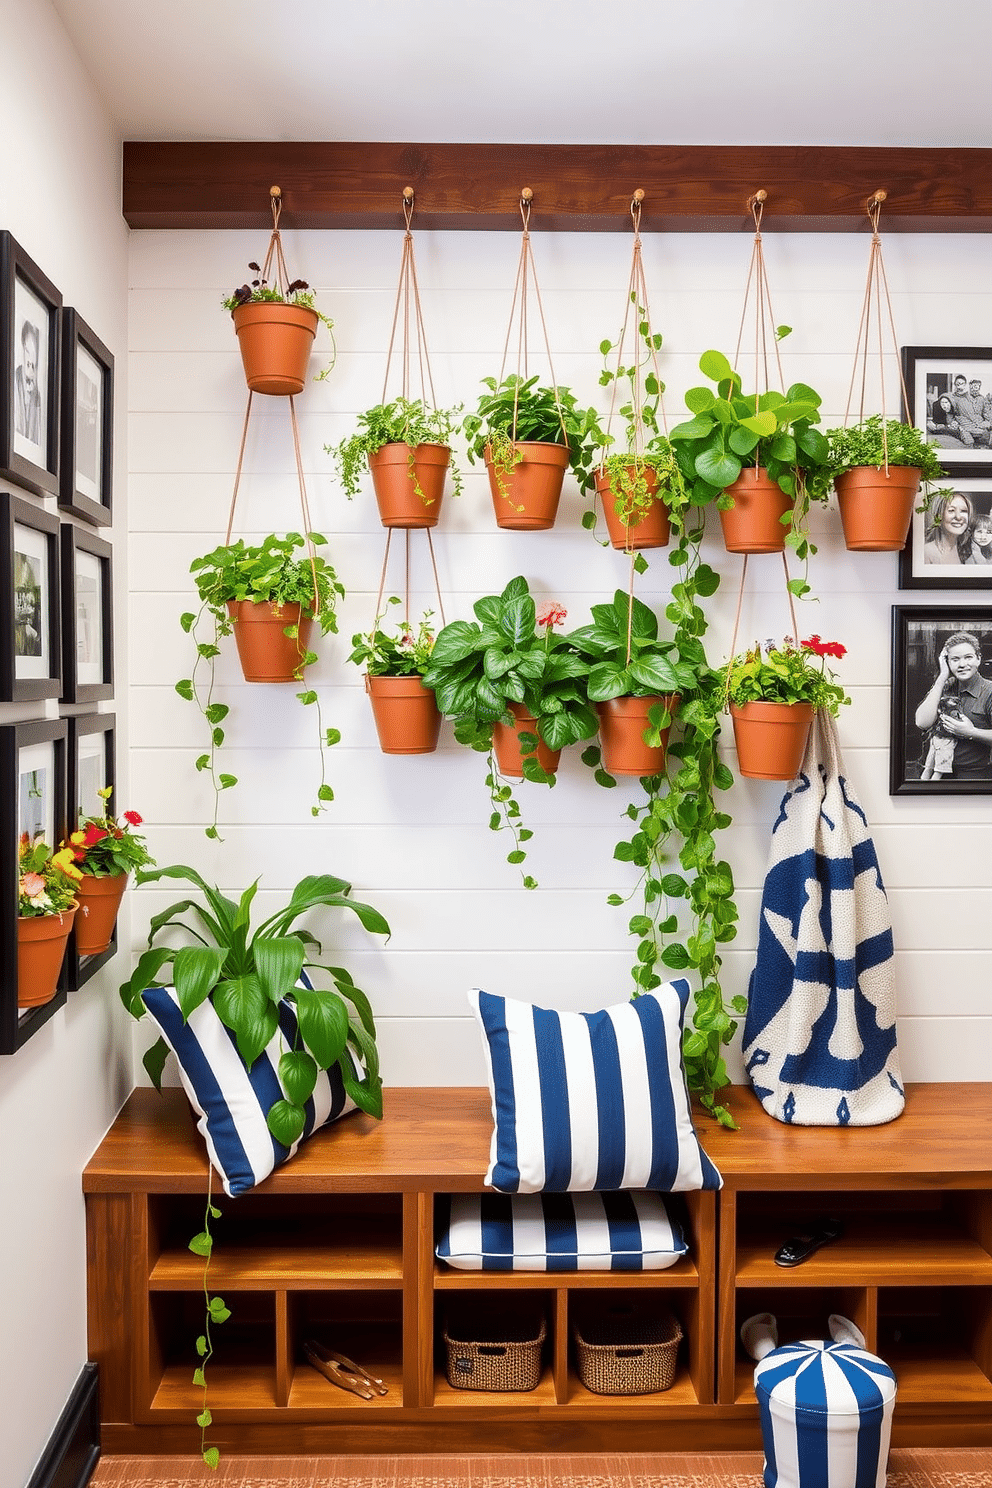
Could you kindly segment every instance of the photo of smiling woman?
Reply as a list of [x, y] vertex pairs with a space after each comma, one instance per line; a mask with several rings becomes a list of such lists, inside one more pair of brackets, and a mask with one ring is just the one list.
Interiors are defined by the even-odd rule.
[[976, 514], [972, 498], [963, 491], [944, 489], [933, 497], [928, 507], [925, 518], [923, 560], [925, 564], [961, 565], [970, 562], [972, 557], [972, 540]]

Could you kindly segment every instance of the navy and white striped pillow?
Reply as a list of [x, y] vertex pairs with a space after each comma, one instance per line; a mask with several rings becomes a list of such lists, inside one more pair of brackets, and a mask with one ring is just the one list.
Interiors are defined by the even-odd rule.
[[455, 1194], [439, 1199], [437, 1256], [448, 1265], [461, 1270], [566, 1272], [588, 1270], [636, 1271], [665, 1269], [675, 1264], [688, 1249], [679, 1227], [670, 1220], [661, 1195], [639, 1191], [568, 1194]]
[[177, 1059], [181, 1083], [199, 1118], [197, 1125], [205, 1140], [210, 1160], [222, 1179], [225, 1192], [232, 1197], [251, 1189], [285, 1161], [320, 1127], [357, 1108], [345, 1091], [338, 1066], [319, 1073], [313, 1094], [306, 1104], [306, 1124], [302, 1136], [288, 1149], [267, 1128], [266, 1117], [273, 1104], [287, 1095], [278, 1075], [278, 1061], [283, 1051], [296, 1045], [296, 1016], [291, 1002], [279, 1002], [279, 1028], [249, 1072], [238, 1050], [234, 1034], [221, 1022], [209, 998], [199, 1005], [184, 1022], [174, 987], [150, 987], [142, 995], [143, 1004]]
[[688, 983], [682, 978], [622, 1004], [593, 1013], [560, 1013], [474, 989], [468, 995], [482, 1027], [494, 1121], [487, 1183], [508, 1194], [638, 1188], [668, 1192], [722, 1187], [722, 1177], [700, 1146], [692, 1123], [681, 1053], [682, 1024], [689, 993]]

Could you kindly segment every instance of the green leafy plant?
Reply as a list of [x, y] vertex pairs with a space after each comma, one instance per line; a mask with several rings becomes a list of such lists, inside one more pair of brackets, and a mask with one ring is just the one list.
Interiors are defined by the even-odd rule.
[[76, 892], [75, 884], [82, 876], [71, 847], [63, 847], [56, 852], [40, 838], [31, 841], [23, 834], [19, 847], [18, 917], [37, 917], [62, 914], [73, 907]]
[[920, 468], [921, 496], [916, 511], [923, 512], [932, 496], [931, 486], [945, 478], [940, 459], [940, 448], [915, 427], [893, 419], [884, 420], [881, 415], [874, 415], [849, 426], [826, 431], [828, 454], [826, 466], [817, 473], [811, 484], [812, 495], [824, 500], [837, 477], [857, 467], [881, 467], [885, 465]]
[[612, 603], [591, 606], [592, 624], [573, 631], [565, 638], [588, 662], [586, 691], [590, 702], [604, 701], [623, 696], [638, 697], [679, 693], [696, 685], [696, 671], [680, 657], [676, 639], [659, 639], [658, 620], [653, 611], [634, 596], [618, 588]]
[[739, 707], [751, 702], [808, 703], [816, 710], [825, 710], [836, 718], [841, 707], [851, 701], [826, 665], [826, 657], [843, 658], [847, 649], [838, 642], [825, 642], [814, 635], [796, 645], [790, 637], [780, 645], [769, 639], [736, 656], [720, 671], [725, 698]]
[[[716, 392], [704, 386], [688, 390], [684, 399], [693, 417], [671, 429], [671, 440], [688, 487], [690, 504], [701, 507], [713, 504], [726, 511], [734, 504], [727, 491], [745, 468], [763, 467], [794, 503], [782, 519], [788, 544], [803, 562], [816, 550], [805, 531], [811, 499], [826, 500], [827, 491], [819, 478], [828, 463], [828, 440], [815, 426], [819, 421], [820, 395], [804, 383], [793, 384], [784, 395], [774, 389], [758, 394], [743, 395], [741, 379], [721, 352], [709, 350], [699, 360], [700, 371], [717, 384]], [[790, 590], [800, 595], [810, 592], [804, 579], [789, 580]]]
[[[637, 334], [642, 344], [642, 354], [626, 366], [619, 361], [620, 343], [603, 339], [599, 348], [605, 362], [599, 378], [600, 386], [626, 385], [625, 400], [617, 411], [624, 426], [624, 448], [609, 452], [618, 441], [597, 418], [589, 421], [588, 437], [582, 448], [577, 474], [583, 492], [593, 490], [598, 473], [607, 477], [618, 517], [625, 525], [634, 525], [648, 512], [656, 494], [669, 507], [681, 507], [686, 499], [685, 481], [671, 444], [659, 427], [659, 409], [664, 387], [655, 370], [656, 357], [664, 338], [652, 331], [644, 309], [632, 294], [637, 320]], [[588, 531], [596, 528], [596, 508], [583, 513], [582, 524]], [[650, 489], [647, 471], [652, 471], [657, 482], [656, 493]], [[613, 353], [619, 354], [615, 364], [609, 361]]]
[[[227, 609], [230, 602], [270, 603], [277, 607], [300, 603], [302, 616], [316, 620], [323, 636], [337, 631], [336, 604], [346, 593], [329, 563], [316, 552], [306, 557], [296, 556], [309, 542], [314, 548], [327, 544], [323, 534], [291, 532], [284, 537], [269, 534], [260, 545], [246, 545], [243, 540], [224, 545], [193, 561], [190, 567], [201, 599], [200, 610], [181, 615], [182, 629], [193, 637], [197, 656], [191, 676], [175, 684], [180, 696], [196, 704], [209, 727], [210, 748], [196, 759], [196, 770], [209, 772], [214, 792], [214, 813], [205, 835], [218, 840], [217, 818], [220, 792], [236, 785], [238, 777], [218, 770], [217, 753], [226, 738], [222, 725], [230, 713], [228, 705], [214, 701], [215, 667], [221, 639], [233, 634], [233, 622]], [[303, 705], [316, 708], [320, 761], [320, 779], [312, 812], [315, 817], [334, 796], [326, 781], [324, 749], [340, 741], [339, 730], [323, 727], [318, 693], [305, 685], [296, 695]], [[299, 626], [288, 621], [284, 633], [297, 641], [300, 661], [294, 676], [303, 683], [305, 668], [318, 658], [300, 642]], [[205, 639], [201, 627], [209, 626]]]
[[[325, 452], [331, 455], [347, 497], [351, 500], [360, 493], [362, 473], [368, 468], [368, 457], [389, 444], [406, 444], [409, 448], [408, 467], [416, 494], [428, 506], [432, 501], [420, 486], [415, 474], [414, 451], [422, 443], [441, 444], [451, 449], [453, 438], [460, 432], [461, 405], [449, 410], [432, 408], [421, 400], [410, 400], [400, 397], [391, 403], [377, 405], [358, 415], [356, 432], [335, 445], [324, 445]], [[462, 474], [453, 458], [449, 464], [453, 496], [462, 494]]]
[[202, 1282], [205, 1311], [204, 1332], [197, 1337], [195, 1346], [199, 1361], [191, 1381], [203, 1389], [202, 1406], [196, 1418], [201, 1434], [201, 1456], [206, 1465], [213, 1470], [218, 1468], [220, 1453], [217, 1447], [207, 1445], [206, 1432], [213, 1419], [208, 1404], [208, 1388], [206, 1369], [214, 1353], [212, 1329], [230, 1319], [231, 1311], [220, 1296], [211, 1294], [209, 1280], [210, 1263], [213, 1252], [213, 1237], [210, 1220], [222, 1218], [222, 1211], [212, 1203], [212, 1168], [208, 1168], [208, 1188], [203, 1227], [188, 1243], [188, 1250], [204, 1259]]
[[580, 469], [587, 461], [585, 447], [596, 421], [595, 409], [579, 409], [574, 393], [568, 387], [541, 385], [536, 375], [526, 379], [511, 373], [501, 381], [489, 376], [481, 380], [489, 391], [480, 396], [476, 411], [465, 415], [462, 428], [468, 440], [468, 458], [473, 463], [485, 458], [488, 451], [503, 497], [510, 501], [509, 475], [523, 457], [519, 442], [540, 442], [564, 445], [568, 448], [570, 463]]
[[[305, 1130], [305, 1102], [311, 1097], [319, 1071], [338, 1065], [345, 1090], [360, 1109], [381, 1118], [382, 1103], [374, 1020], [368, 1000], [345, 969], [309, 959], [313, 950], [321, 954], [320, 942], [310, 932], [294, 923], [319, 905], [349, 911], [372, 933], [389, 936], [389, 925], [376, 909], [350, 897], [351, 884], [330, 875], [305, 877], [294, 888], [287, 904], [252, 931], [249, 914], [260, 881], [256, 879], [235, 902], [185, 864], [138, 872], [138, 886], [174, 878], [194, 885], [206, 903], [186, 898], [153, 916], [147, 944], [130, 979], [119, 988], [123, 1004], [137, 1020], [145, 1014], [141, 994], [169, 971], [184, 1019], [209, 997], [221, 1022], [234, 1034], [239, 1053], [249, 1070], [279, 1029], [278, 1006], [285, 999], [294, 1005], [298, 1026], [298, 1047], [285, 1049], [277, 1069], [288, 1094], [267, 1112], [267, 1125], [277, 1140], [289, 1148]], [[144, 1057], [144, 1066], [158, 1089], [168, 1047], [160, 1037]], [[326, 971], [336, 991], [297, 986], [302, 970]], [[154, 944], [160, 937], [182, 932], [185, 938], [181, 946]], [[197, 917], [194, 926], [179, 918], [190, 911]]]
[[[427, 611], [415, 630], [406, 620], [399, 622], [398, 634], [390, 635], [380, 628], [381, 615], [377, 617], [372, 631], [354, 635], [352, 639], [353, 649], [348, 660], [364, 668], [369, 675], [398, 677], [418, 675], [422, 677], [430, 666], [435, 640], [432, 628], [433, 612]], [[402, 600], [393, 595], [386, 603], [398, 606]]]
[[109, 801], [114, 789], [108, 786], [97, 792], [105, 804], [104, 814], [96, 816], [80, 813], [78, 830], [71, 834], [69, 841], [76, 864], [84, 876], [103, 877], [125, 874], [153, 863], [144, 837], [132, 829], [143, 824], [143, 819], [137, 812], [130, 810], [123, 813], [123, 820], [119, 821], [109, 812]]
[[[438, 633], [424, 683], [434, 691], [440, 712], [454, 721], [455, 740], [489, 756], [487, 780], [493, 809], [489, 822], [492, 830], [510, 829], [515, 843], [507, 861], [522, 864], [527, 854], [520, 845], [533, 834], [519, 823], [521, 813], [509, 787], [501, 781], [493, 752], [493, 730], [496, 722], [513, 723], [509, 703], [519, 703], [535, 720], [536, 732], [524, 731], [520, 735], [524, 779], [552, 786], [555, 778], [542, 768], [537, 757], [539, 739], [555, 750], [593, 735], [597, 727], [596, 715], [588, 705], [584, 681], [588, 666], [567, 638], [555, 632], [567, 616], [562, 606], [552, 603], [538, 609], [523, 576], [513, 578], [500, 595], [486, 596], [472, 606], [478, 622], [453, 621]], [[526, 888], [537, 887], [530, 875], [523, 875]]]

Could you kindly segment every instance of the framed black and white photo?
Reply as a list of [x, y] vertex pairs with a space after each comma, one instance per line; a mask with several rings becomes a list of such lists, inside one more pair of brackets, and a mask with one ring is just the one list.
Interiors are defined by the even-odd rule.
[[992, 471], [991, 467], [986, 475], [961, 475], [956, 471], [948, 475], [945, 482], [932, 496], [925, 512], [914, 512], [906, 545], [899, 556], [899, 587], [907, 589], [977, 590], [992, 589]]
[[18, 894], [20, 841], [26, 836], [32, 844], [40, 838], [55, 850], [66, 832], [66, 766], [67, 720], [39, 720], [0, 727], [0, 939], [0, 1054], [13, 1053], [65, 1002], [69, 976], [64, 965], [54, 999], [37, 1007], [24, 1009], [18, 1008]]
[[[108, 804], [98, 793], [102, 790], [115, 785], [115, 753], [116, 719], [113, 713], [92, 713], [68, 718], [68, 831], [76, 830], [81, 816], [106, 816]], [[116, 924], [108, 948], [97, 955], [80, 956], [76, 944], [75, 930], [70, 938], [67, 955], [68, 986], [70, 990], [79, 989], [117, 950]], [[110, 810], [115, 805], [111, 797]]]
[[890, 794], [992, 794], [992, 607], [966, 606], [892, 607], [892, 668], [890, 758]]
[[59, 392], [62, 295], [7, 231], [0, 232], [0, 474], [39, 494], [57, 492], [59, 483]]
[[20, 701], [59, 696], [61, 689], [61, 649], [59, 602], [58, 518], [30, 502], [0, 490], [0, 701]]
[[96, 701], [113, 696], [112, 546], [91, 531], [64, 523], [61, 530], [62, 568], [63, 700], [71, 703]]
[[941, 448], [941, 459], [948, 471], [977, 473], [992, 468], [992, 348], [970, 347], [903, 347], [902, 352], [903, 373], [908, 401], [908, 421], [926, 432], [928, 438]]
[[62, 316], [62, 378], [59, 506], [97, 525], [108, 525], [112, 520], [111, 505], [112, 477], [114, 363], [111, 353], [73, 308], [64, 308]]

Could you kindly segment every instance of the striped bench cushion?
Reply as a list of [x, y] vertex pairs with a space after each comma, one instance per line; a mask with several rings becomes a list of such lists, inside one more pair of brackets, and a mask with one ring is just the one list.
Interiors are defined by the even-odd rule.
[[502, 1192], [520, 1193], [639, 1189], [667, 1192], [721, 1187], [720, 1174], [700, 1146], [692, 1122], [681, 1052], [683, 1018], [689, 995], [689, 984], [682, 978], [622, 1004], [593, 1013], [560, 1013], [474, 989], [469, 996], [483, 1033], [494, 1125], [486, 1182]]
[[221, 1177], [225, 1192], [232, 1197], [251, 1189], [292, 1156], [316, 1130], [357, 1108], [345, 1092], [338, 1066], [319, 1073], [312, 1097], [306, 1102], [306, 1124], [302, 1136], [288, 1149], [269, 1132], [266, 1117], [273, 1104], [287, 1095], [278, 1075], [279, 1055], [296, 1043], [296, 1016], [291, 1002], [279, 1002], [279, 1028], [249, 1072], [238, 1050], [234, 1034], [222, 1023], [209, 998], [202, 1003], [184, 1021], [174, 987], [151, 987], [141, 995], [149, 1015], [176, 1056], [181, 1084], [199, 1119], [196, 1125], [206, 1141], [210, 1161]]
[[676, 1263], [688, 1248], [679, 1227], [670, 1220], [661, 1195], [640, 1191], [604, 1193], [510, 1195], [494, 1194], [455, 1194], [439, 1200], [437, 1256], [451, 1266], [461, 1270], [569, 1272], [587, 1270], [637, 1271], [666, 1269]]

